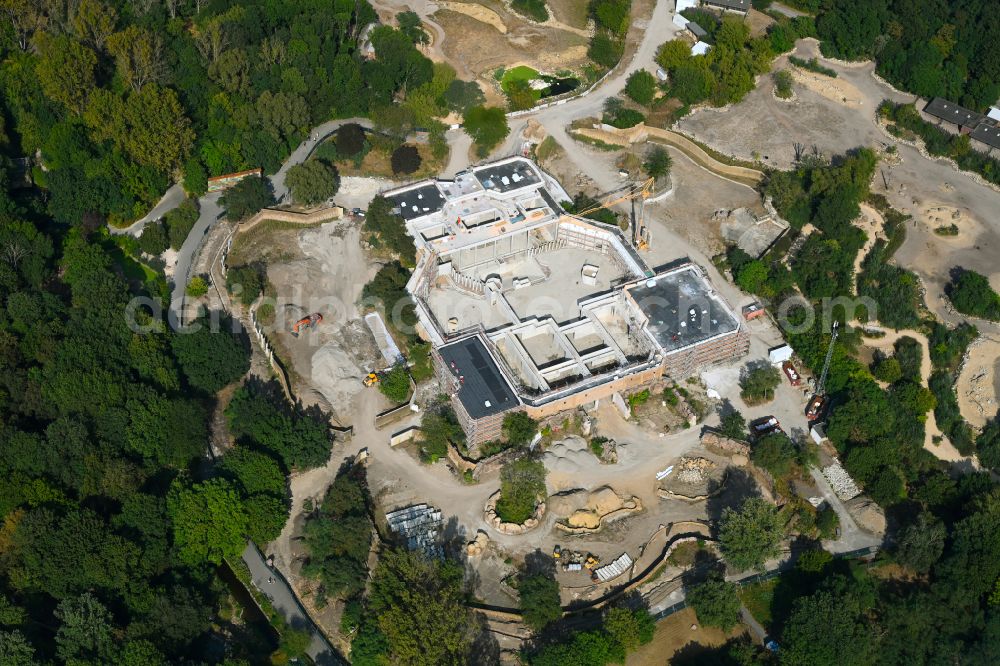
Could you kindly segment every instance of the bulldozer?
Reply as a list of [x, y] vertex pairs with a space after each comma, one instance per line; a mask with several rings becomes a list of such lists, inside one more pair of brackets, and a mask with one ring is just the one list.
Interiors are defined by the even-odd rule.
[[583, 566], [589, 570], [594, 570], [600, 562], [600, 558], [592, 554], [588, 553], [587, 557]]
[[554, 547], [552, 555], [553, 559], [561, 559], [561, 555], [562, 551], [561, 546], [557, 544]]
[[313, 313], [297, 321], [292, 327], [290, 332], [294, 337], [298, 337], [301, 331], [311, 329], [313, 328], [323, 321], [323, 316], [319, 313]]
[[363, 380], [363, 385], [366, 387], [370, 387], [376, 385], [379, 381], [379, 376], [373, 372], [369, 372]]

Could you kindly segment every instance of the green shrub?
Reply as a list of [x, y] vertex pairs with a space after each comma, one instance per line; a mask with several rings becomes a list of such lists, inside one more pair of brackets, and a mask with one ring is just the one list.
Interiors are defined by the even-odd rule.
[[789, 61], [794, 65], [807, 70], [833, 78], [838, 77], [837, 72], [820, 64], [817, 58], [813, 58], [808, 61], [794, 56], [789, 56]]
[[545, 4], [545, 0], [512, 0], [511, 5], [512, 9], [521, 14], [538, 22], [543, 23], [549, 19], [549, 14]]
[[772, 75], [775, 83], [775, 93], [779, 98], [788, 99], [792, 97], [792, 88], [793, 78], [791, 74], [788, 70], [779, 70]]
[[391, 401], [395, 403], [403, 403], [407, 401], [410, 391], [410, 377], [405, 365], [401, 364], [397, 364], [388, 371], [381, 374], [378, 385], [381, 392]]
[[546, 469], [540, 461], [529, 458], [522, 458], [506, 464], [501, 471], [501, 495], [496, 506], [497, 515], [505, 522], [520, 524], [532, 516], [538, 503], [544, 497]]
[[952, 280], [946, 288], [946, 292], [956, 309], [961, 313], [995, 321], [1000, 319], [1000, 296], [992, 288], [987, 277], [977, 272], [968, 270], [960, 270], [958, 277]]

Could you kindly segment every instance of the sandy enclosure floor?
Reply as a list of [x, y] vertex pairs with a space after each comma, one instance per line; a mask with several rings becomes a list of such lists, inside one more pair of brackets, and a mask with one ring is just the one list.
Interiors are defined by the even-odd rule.
[[969, 352], [956, 386], [960, 410], [963, 416], [973, 427], [982, 428], [988, 420], [998, 416], [1000, 389], [1000, 339], [993, 334], [987, 333], [975, 341], [970, 347]]

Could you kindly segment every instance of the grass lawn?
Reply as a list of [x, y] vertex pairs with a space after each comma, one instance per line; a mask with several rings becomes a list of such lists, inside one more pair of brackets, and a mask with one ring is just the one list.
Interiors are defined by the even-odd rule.
[[779, 579], [776, 578], [756, 583], [745, 587], [741, 587], [739, 591], [739, 597], [753, 617], [765, 628], [770, 627], [773, 621], [772, 612], [772, 604], [775, 592]]
[[335, 162], [340, 176], [378, 177], [401, 181], [413, 181], [437, 175], [447, 162], [447, 156], [441, 159], [436, 159], [433, 155], [429, 145], [424, 143], [411, 144], [415, 145], [421, 158], [421, 165], [413, 174], [393, 174], [391, 166], [391, 154], [374, 148], [366, 153], [360, 165], [356, 166], [353, 160], [343, 160]]
[[[728, 634], [719, 629], [700, 625], [693, 610], [688, 607], [658, 622], [652, 642], [640, 647], [626, 657], [626, 666], [661, 666], [668, 663], [681, 650], [687, 659], [684, 663], [712, 663], [711, 649], [722, 645], [728, 640], [746, 632], [742, 625], [738, 625]], [[698, 629], [692, 630], [691, 625], [697, 625]]]
[[531, 67], [522, 65], [505, 71], [501, 80], [501, 88], [507, 91], [509, 84], [514, 81], [520, 80], [525, 81], [529, 81], [538, 77], [539, 73]]

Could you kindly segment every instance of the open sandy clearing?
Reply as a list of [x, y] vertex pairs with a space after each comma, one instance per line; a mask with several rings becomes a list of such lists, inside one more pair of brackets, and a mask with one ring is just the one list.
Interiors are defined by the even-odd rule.
[[502, 13], [471, 3], [446, 2], [434, 15], [435, 20], [442, 25], [448, 37], [441, 46], [448, 59], [460, 63], [475, 75], [492, 82], [492, 72], [499, 67], [508, 67], [513, 63], [524, 63], [540, 71], [554, 72], [563, 69], [578, 69], [588, 62], [586, 54], [588, 40], [586, 36], [544, 25], [533, 24], [508, 13]]
[[830, 77], [797, 67], [792, 66], [788, 68], [796, 82], [821, 95], [826, 98], [850, 108], [861, 108], [864, 104], [863, 96], [860, 91], [851, 83], [842, 79]]
[[439, 6], [443, 9], [454, 11], [463, 14], [492, 27], [502, 34], [506, 34], [508, 30], [503, 18], [496, 12], [488, 8], [474, 2], [438, 2]]
[[963, 417], [975, 428], [982, 428], [988, 420], [997, 416], [1000, 393], [1000, 340], [992, 336], [983, 335], [972, 343], [956, 385], [960, 410]]

